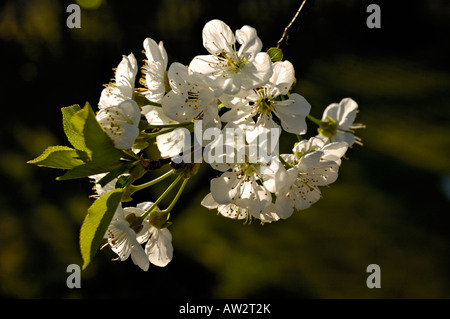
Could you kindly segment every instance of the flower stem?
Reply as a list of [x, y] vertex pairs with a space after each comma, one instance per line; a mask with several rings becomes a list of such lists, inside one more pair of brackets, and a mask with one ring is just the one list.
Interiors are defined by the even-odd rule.
[[300, 6], [293, 18], [286, 28], [284, 30], [283, 34], [281, 38], [278, 42], [277, 44], [277, 48], [280, 48], [280, 46], [284, 39], [286, 38], [288, 30], [289, 30], [295, 21], [298, 17], [298, 16], [303, 8], [305, 3], [306, 3], [306, 0], [303, 0], [303, 1]]
[[322, 121], [317, 119], [309, 114], [308, 113], [307, 118], [310, 120], [314, 123], [318, 125], [319, 127], [322, 123]]
[[174, 168], [163, 175], [155, 179], [137, 186], [133, 185], [130, 186], [130, 195], [137, 191], [144, 189], [153, 185], [165, 179], [175, 173], [175, 172]]
[[170, 212], [177, 202], [182, 193], [183, 192], [186, 185], [189, 179], [188, 177], [186, 180], [185, 178], [181, 186], [176, 195], [169, 206], [164, 210], [160, 212], [169, 213], [171, 213]]
[[146, 128], [148, 129], [163, 128], [167, 128], [156, 132], [146, 133], [145, 134], [146, 141], [154, 138], [162, 134], [168, 133], [173, 131], [178, 128], [180, 128], [187, 127], [189, 130], [193, 128], [193, 123], [191, 122], [184, 122], [186, 123], [182, 123], [174, 125], [162, 125], [156, 126], [152, 125]]
[[192, 122], [183, 122], [183, 123], [165, 124], [157, 125], [151, 124], [147, 125], [146, 129], [163, 128], [173, 128], [189, 126], [189, 124], [192, 124]]
[[180, 174], [172, 183], [163, 193], [153, 204], [140, 218], [141, 218], [141, 220], [145, 219], [157, 206], [167, 195], [176, 185], [182, 177]]

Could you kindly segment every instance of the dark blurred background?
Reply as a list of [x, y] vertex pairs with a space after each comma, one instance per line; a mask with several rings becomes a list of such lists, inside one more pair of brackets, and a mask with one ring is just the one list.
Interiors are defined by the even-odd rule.
[[[261, 226], [257, 222], [247, 225], [218, 216], [200, 205], [200, 201], [208, 193], [209, 179], [218, 174], [205, 166], [188, 186], [172, 214], [174, 223], [171, 227], [174, 247], [174, 260], [165, 268], [152, 267], [144, 273], [130, 261], [110, 262], [114, 256], [108, 248], [99, 252], [92, 263], [82, 274], [81, 289], [68, 289], [66, 267], [72, 263], [81, 264], [78, 242], [79, 229], [92, 199], [92, 185], [86, 180], [58, 182], [54, 179], [63, 172], [25, 164], [51, 145], [69, 145], [63, 133], [60, 108], [74, 104], [97, 103], [104, 83], [108, 83], [122, 55], [133, 52], [139, 61], [144, 58], [142, 43], [146, 37], [164, 41], [170, 60], [188, 64], [195, 55], [207, 53], [202, 46], [201, 30], [207, 21], [219, 17], [235, 30], [246, 24], [256, 27], [265, 49], [275, 46], [302, 1], [276, 0], [211, 1], [207, 0], [124, 1], [91, 0], [68, 1], [46, 0], [1, 1], [0, 9], [1, 103], [2, 109], [0, 171], [0, 296], [6, 298], [398, 298], [450, 298], [450, 292], [450, 163], [450, 89], [449, 47], [450, 5], [448, 1], [315, 1], [314, 6], [307, 6], [292, 29], [284, 56], [296, 66], [297, 90], [312, 104], [312, 115], [319, 118], [328, 104], [351, 96], [361, 108], [357, 120], [368, 127], [357, 132], [365, 144], [351, 148], [342, 164], [338, 181], [323, 190], [324, 198], [312, 207], [286, 220]], [[381, 268], [381, 289], [369, 289], [366, 285], [366, 266], [377, 263]], [[67, 5], [77, 2], [81, 8], [81, 29], [67, 29]], [[381, 7], [381, 29], [367, 29], [367, 5], [375, 2]], [[140, 195], [140, 200], [156, 200], [161, 188]], [[287, 153], [295, 139], [285, 136], [282, 146]], [[310, 123], [309, 135], [314, 135], [315, 127]]]

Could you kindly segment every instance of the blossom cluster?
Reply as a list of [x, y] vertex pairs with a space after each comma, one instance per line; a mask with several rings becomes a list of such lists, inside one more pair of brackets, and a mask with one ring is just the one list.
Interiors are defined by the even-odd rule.
[[[210, 181], [210, 191], [200, 204], [226, 217], [250, 222], [255, 218], [262, 224], [289, 218], [294, 211], [306, 209], [323, 197], [320, 188], [336, 181], [341, 161], [350, 146], [361, 143], [354, 130], [365, 126], [353, 123], [359, 107], [350, 97], [327, 106], [320, 120], [310, 115], [311, 106], [305, 98], [292, 90], [296, 80], [293, 63], [282, 59], [282, 51], [275, 48], [264, 51], [262, 42], [254, 28], [246, 25], [234, 32], [221, 20], [213, 20], [205, 24], [202, 33], [203, 45], [208, 54], [195, 56], [188, 65], [176, 62], [170, 64], [163, 43], [147, 38], [143, 43], [145, 58], [141, 71], [142, 75], [138, 80], [139, 67], [134, 54], [125, 55], [115, 70], [115, 77], [101, 92], [96, 119], [115, 147], [131, 162], [100, 174], [89, 175], [95, 184], [97, 200], [120, 187], [122, 197], [102, 237], [121, 260], [132, 259], [142, 270], [147, 270], [150, 263], [159, 266], [166, 266], [173, 258], [172, 236], [168, 229], [170, 213], [188, 181], [198, 171], [198, 165], [185, 160], [199, 148], [203, 150], [202, 160], [222, 174]], [[172, 175], [179, 176], [155, 202], [146, 202], [124, 208], [121, 203], [130, 201], [132, 193], [162, 181]], [[144, 174], [135, 176], [135, 167], [140, 165], [144, 172], [156, 169], [150, 164], [157, 162], [157, 168], [169, 163], [173, 169], [152, 181], [139, 185], [132, 184]], [[288, 153], [280, 153], [278, 140], [283, 134], [295, 134], [299, 139]], [[183, 183], [169, 207], [161, 211], [158, 204], [181, 179]], [[214, 138], [192, 132], [198, 143], [193, 147], [185, 140], [194, 127], [214, 131]], [[155, 141], [162, 157], [157, 161], [143, 159], [145, 149]], [[317, 133], [306, 140], [307, 119], [318, 126]], [[276, 136], [275, 142], [259, 138], [268, 132]], [[264, 149], [264, 156], [254, 150], [252, 144]]]

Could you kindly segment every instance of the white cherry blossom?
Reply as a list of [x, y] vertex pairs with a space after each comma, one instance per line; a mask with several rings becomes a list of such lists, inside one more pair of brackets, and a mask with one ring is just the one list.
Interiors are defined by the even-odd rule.
[[[250, 89], [258, 87], [266, 83], [272, 74], [272, 64], [269, 55], [264, 52], [260, 52], [262, 48], [262, 43], [257, 34], [255, 29], [249, 26], [244, 26], [233, 34], [229, 26], [220, 20], [213, 20], [205, 24], [203, 31], [203, 44], [210, 54], [197, 56], [190, 62], [189, 69], [190, 73], [202, 76], [206, 83], [213, 88], [217, 97], [224, 93], [229, 94], [237, 94], [242, 89]], [[236, 40], [240, 45], [239, 51], [236, 48]]]
[[167, 158], [176, 156], [180, 154], [189, 149], [191, 145], [190, 140], [190, 132], [186, 129], [182, 128], [178, 128], [170, 132], [159, 135], [156, 138], [156, 143], [159, 150], [162, 158]]
[[188, 122], [201, 119], [203, 128], [216, 127], [220, 127], [220, 119], [218, 113], [218, 107], [217, 100], [212, 89], [198, 81], [194, 76], [189, 74], [188, 69], [180, 63], [172, 63], [168, 71], [169, 83], [172, 90], [162, 98], [162, 108], [166, 116], [176, 121], [183, 122]]
[[166, 228], [159, 229], [155, 227], [151, 227], [150, 232], [149, 230], [150, 237], [145, 247], [145, 252], [149, 260], [152, 264], [160, 267], [164, 267], [171, 261], [173, 257], [173, 253], [172, 236], [170, 231]]
[[146, 57], [145, 64], [143, 68], [144, 78], [141, 82], [145, 88], [143, 95], [149, 100], [158, 103], [160, 103], [166, 91], [166, 87], [168, 86], [167, 72], [168, 60], [168, 55], [161, 40], [157, 45], [156, 41], [150, 38], [146, 38], [143, 43]]
[[138, 70], [137, 61], [132, 53], [127, 56], [124, 55], [121, 61], [117, 67], [115, 71], [115, 77], [112, 83], [109, 83], [102, 91], [98, 107], [101, 109], [117, 105], [124, 101], [132, 98], [135, 87], [135, 80]]
[[348, 146], [345, 142], [327, 144], [321, 139], [314, 137], [308, 140], [302, 140], [294, 146], [292, 154], [282, 154], [281, 156], [287, 164], [291, 166], [287, 171], [288, 178], [287, 187], [280, 187], [277, 192], [276, 205], [285, 208], [280, 215], [281, 219], [290, 217], [293, 211], [294, 207], [299, 210], [308, 208], [322, 197], [319, 187], [328, 185], [336, 181], [341, 157], [345, 154]]
[[249, 127], [253, 117], [257, 116], [257, 120], [256, 125], [268, 128], [279, 127], [273, 118], [274, 115], [280, 120], [282, 128], [286, 131], [295, 134], [305, 134], [307, 127], [305, 118], [310, 113], [311, 106], [304, 97], [296, 93], [292, 93], [288, 99], [281, 98], [288, 93], [295, 79], [295, 74], [293, 65], [287, 60], [282, 62], [277, 62], [273, 64], [273, 74], [266, 85], [259, 88], [247, 91], [242, 91], [237, 97], [226, 96], [220, 99], [225, 105], [232, 109], [223, 115], [220, 120], [234, 124], [231, 126], [239, 126], [243, 124], [245, 127]]
[[[146, 242], [145, 249], [145, 253], [150, 263], [160, 267], [164, 267], [172, 260], [173, 256], [172, 236], [170, 231], [166, 228], [162, 228], [160, 229], [151, 225], [147, 217], [143, 221], [146, 231], [139, 233], [138, 240], [141, 244]], [[129, 208], [138, 216], [142, 216], [154, 204], [151, 202], [144, 202], [139, 204], [134, 208]]]
[[116, 148], [121, 149], [131, 149], [135, 141], [139, 134], [139, 130], [138, 128], [141, 116], [141, 111], [136, 103], [132, 100], [126, 100], [117, 105], [103, 108], [97, 113], [96, 117], [101, 126], [103, 127], [108, 135], [112, 140]]
[[247, 162], [240, 164], [236, 164], [231, 171], [225, 171], [221, 176], [211, 180], [211, 198], [206, 198], [204, 204], [205, 207], [218, 209], [221, 214], [227, 217], [250, 220], [254, 218], [260, 219], [264, 223], [278, 220], [280, 218], [268, 208], [272, 203], [272, 194], [276, 193], [278, 188], [286, 188], [288, 180], [287, 172], [277, 157], [273, 157], [268, 163], [251, 163]]
[[[268, 199], [265, 202], [265, 206], [261, 212], [254, 211], [251, 207], [246, 206], [238, 201], [234, 201], [228, 204], [220, 204], [215, 201], [211, 193], [208, 193], [202, 201], [201, 205], [209, 209], [213, 210], [217, 210], [218, 214], [220, 214], [225, 217], [238, 220], [245, 220], [245, 223], [251, 223], [253, 218], [259, 219], [263, 223], [270, 223], [276, 221], [280, 219], [277, 214], [269, 212], [269, 209], [265, 208], [271, 205]], [[261, 197], [265, 196], [261, 193]], [[258, 191], [261, 192], [263, 191], [261, 190]]]
[[[140, 215], [136, 215], [136, 210], [132, 208], [123, 208], [119, 205], [107, 230], [105, 236], [108, 240], [108, 244], [111, 248], [118, 256], [118, 257], [122, 262], [131, 256], [133, 262], [141, 268], [142, 270], [147, 271], [149, 267], [149, 260], [142, 246], [141, 245], [143, 236], [148, 232], [149, 227], [149, 223], [139, 224], [134, 223]], [[141, 213], [139, 209], [137, 213]]]
[[321, 120], [324, 122], [318, 130], [321, 136], [327, 138], [332, 142], [338, 142], [345, 141], [350, 147], [355, 143], [362, 145], [360, 138], [354, 135], [356, 129], [365, 128], [365, 125], [358, 123], [354, 123], [358, 110], [358, 105], [352, 98], [344, 98], [338, 103], [331, 104], [325, 109]]
[[[133, 262], [146, 272], [150, 263], [157, 266], [162, 267], [166, 266], [173, 258], [173, 254], [172, 237], [170, 231], [166, 228], [159, 229], [151, 225], [148, 217], [142, 219], [141, 216], [154, 204], [151, 202], [143, 202], [134, 207], [129, 207], [123, 208], [119, 205], [105, 235], [108, 241], [107, 245], [118, 255], [118, 259], [122, 261], [126, 260], [131, 256]], [[145, 248], [141, 245], [146, 243]]]

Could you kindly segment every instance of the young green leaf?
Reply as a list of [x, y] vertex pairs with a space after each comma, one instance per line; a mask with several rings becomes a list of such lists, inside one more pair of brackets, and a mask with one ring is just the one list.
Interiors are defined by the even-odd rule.
[[120, 159], [122, 155], [121, 151], [114, 147], [113, 143], [95, 117], [95, 115], [89, 103], [86, 103], [85, 107], [73, 115], [70, 120], [73, 130], [83, 137], [85, 145], [90, 156], [92, 162], [97, 165], [110, 164]]
[[111, 170], [108, 174], [98, 181], [98, 185], [99, 184], [103, 187], [110, 182], [115, 178], [131, 170], [136, 164], [132, 162], [125, 162], [120, 166], [115, 169]]
[[90, 207], [81, 228], [80, 235], [80, 247], [83, 260], [83, 270], [87, 267], [95, 255], [98, 249], [112, 219], [120, 203], [123, 190], [121, 189], [115, 189], [105, 194], [95, 201]]
[[277, 62], [282, 60], [283, 58], [283, 53], [281, 49], [274, 47], [267, 49], [267, 52], [270, 57], [272, 62]]
[[78, 112], [82, 109], [79, 105], [75, 104], [75, 105], [64, 107], [61, 110], [63, 117], [63, 126], [65, 134], [71, 144], [75, 148], [79, 150], [86, 150], [86, 146], [85, 144], [83, 135], [79, 132], [74, 129], [71, 122], [71, 118]]
[[47, 167], [61, 169], [71, 169], [77, 166], [84, 164], [83, 160], [80, 158], [84, 158], [86, 154], [83, 155], [83, 152], [64, 146], [51, 146], [46, 149], [41, 155], [33, 160], [26, 162], [29, 164], [34, 164], [38, 166], [42, 166]]
[[94, 175], [108, 172], [116, 169], [121, 166], [123, 162], [117, 161], [112, 163], [99, 165], [93, 162], [89, 162], [85, 164], [74, 167], [68, 171], [63, 175], [56, 178], [58, 181], [75, 179], [87, 177]]

